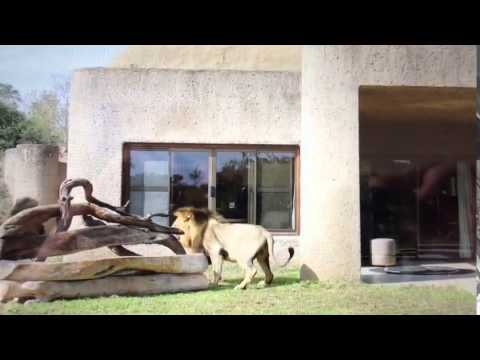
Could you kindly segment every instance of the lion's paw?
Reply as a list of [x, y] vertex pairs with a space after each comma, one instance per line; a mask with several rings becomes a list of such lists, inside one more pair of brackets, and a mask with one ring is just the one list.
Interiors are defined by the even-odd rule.
[[270, 286], [270, 284], [268, 284], [263, 280], [261, 281], [257, 284], [257, 288], [265, 288]]
[[234, 287], [234, 290], [245, 290], [245, 287], [240, 286], [242, 285], [238, 285]]

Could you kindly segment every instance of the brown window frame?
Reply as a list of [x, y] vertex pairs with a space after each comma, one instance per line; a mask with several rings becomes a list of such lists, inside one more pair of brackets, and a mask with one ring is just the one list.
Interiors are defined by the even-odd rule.
[[121, 203], [124, 204], [129, 200], [130, 176], [129, 178], [130, 168], [130, 150], [169, 150], [173, 149], [186, 150], [192, 149], [193, 150], [211, 150], [220, 151], [224, 150], [251, 151], [289, 151], [295, 153], [294, 162], [294, 180], [295, 202], [294, 206], [295, 216], [295, 229], [291, 231], [271, 231], [273, 235], [280, 236], [300, 236], [300, 226], [301, 222], [300, 215], [300, 149], [299, 145], [278, 145], [274, 144], [270, 145], [263, 144], [259, 145], [251, 144], [218, 144], [214, 143], [210, 144], [186, 143], [155, 143], [133, 142], [127, 142], [122, 144], [122, 155]]

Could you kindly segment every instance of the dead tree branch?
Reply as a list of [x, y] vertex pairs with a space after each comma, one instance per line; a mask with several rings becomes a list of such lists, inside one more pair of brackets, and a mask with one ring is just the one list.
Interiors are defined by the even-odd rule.
[[[180, 230], [173, 228], [159, 225], [151, 221], [152, 217], [165, 214], [155, 214], [144, 217], [128, 214], [124, 207], [116, 207], [96, 199], [92, 194], [93, 187], [89, 181], [85, 179], [65, 180], [60, 187], [58, 204], [52, 205], [35, 206], [20, 211], [5, 221], [0, 227], [0, 259], [43, 258], [71, 253], [106, 246], [119, 255], [124, 256], [138, 255], [120, 246], [147, 243], [160, 243], [168, 247], [177, 254], [185, 254], [185, 251], [173, 234], [183, 234]], [[71, 190], [76, 187], [83, 187], [88, 203], [78, 203], [72, 204]], [[57, 228], [55, 234], [45, 234], [41, 232], [44, 223], [53, 218], [57, 219]], [[74, 216], [82, 216], [84, 221], [89, 227], [82, 229], [68, 231]], [[109, 225], [105, 223], [113, 223], [118, 225]]]

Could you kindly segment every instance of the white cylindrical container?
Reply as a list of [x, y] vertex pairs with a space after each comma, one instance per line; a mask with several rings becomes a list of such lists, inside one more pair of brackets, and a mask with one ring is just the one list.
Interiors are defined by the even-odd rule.
[[390, 238], [379, 238], [371, 240], [371, 250], [372, 266], [392, 266], [396, 264], [396, 247], [395, 240]]

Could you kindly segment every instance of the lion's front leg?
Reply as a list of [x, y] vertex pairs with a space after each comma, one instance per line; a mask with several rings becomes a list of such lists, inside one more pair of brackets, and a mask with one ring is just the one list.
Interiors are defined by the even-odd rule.
[[213, 277], [212, 282], [211, 280], [212, 285], [217, 286], [222, 278], [223, 258], [221, 255], [217, 254], [210, 256], [212, 264], [213, 272]]

